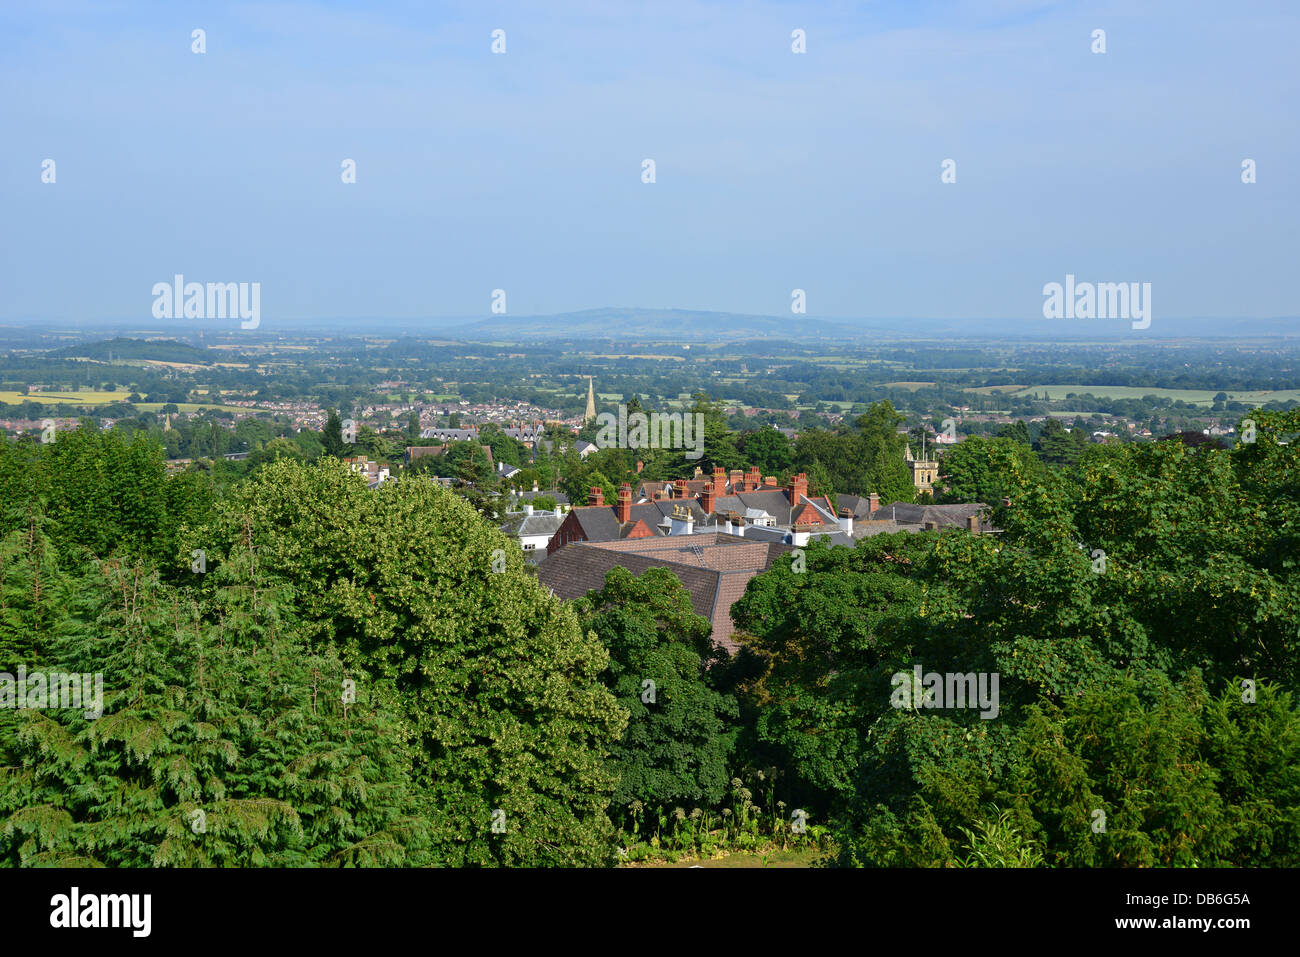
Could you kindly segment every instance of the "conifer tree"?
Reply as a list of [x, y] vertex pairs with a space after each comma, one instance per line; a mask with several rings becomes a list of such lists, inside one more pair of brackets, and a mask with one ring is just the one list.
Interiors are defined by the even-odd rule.
[[21, 762], [0, 772], [0, 800], [7, 815], [0, 827], [0, 858], [11, 864], [139, 866], [309, 866], [417, 863], [426, 829], [413, 812], [408, 735], [392, 714], [385, 690], [326, 651], [308, 654], [294, 627], [288, 589], [260, 573], [251, 547], [215, 568], [212, 594], [199, 605], [141, 565], [100, 564], [98, 612], [91, 623], [56, 642], [51, 661], [66, 671], [102, 674], [104, 682], [103, 715], [96, 717], [74, 709], [23, 712], [15, 739]]

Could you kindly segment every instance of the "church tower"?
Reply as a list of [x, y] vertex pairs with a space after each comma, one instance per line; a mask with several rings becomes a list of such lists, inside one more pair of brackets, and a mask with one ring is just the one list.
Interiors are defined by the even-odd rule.
[[931, 491], [937, 476], [938, 461], [929, 459], [923, 438], [922, 455], [920, 459], [915, 458], [908, 443], [905, 450], [905, 460], [911, 472], [914, 487], [918, 492]]

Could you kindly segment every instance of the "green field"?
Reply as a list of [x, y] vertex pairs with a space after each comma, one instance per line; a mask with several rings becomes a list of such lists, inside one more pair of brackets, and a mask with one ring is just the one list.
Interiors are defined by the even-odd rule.
[[[78, 405], [88, 410], [119, 402], [126, 402], [132, 393], [120, 390], [112, 392], [84, 390], [79, 392], [57, 391], [44, 391], [27, 395], [14, 391], [0, 391], [0, 404], [17, 405], [27, 401], [50, 405]], [[183, 412], [194, 412], [203, 409], [214, 409], [232, 412], [251, 412], [256, 410], [213, 402], [209, 403], [177, 403], [177, 408]], [[152, 403], [142, 402], [131, 405], [136, 411], [159, 413], [166, 403]]]
[[1053, 400], [1065, 399], [1068, 394], [1082, 395], [1086, 393], [1102, 398], [1121, 399], [1139, 399], [1147, 395], [1154, 395], [1171, 401], [1178, 400], [1201, 405], [1210, 406], [1215, 395], [1220, 391], [1226, 392], [1230, 401], [1237, 401], [1249, 404], [1261, 404], [1271, 401], [1300, 400], [1300, 390], [1259, 391], [1191, 390], [1165, 389], [1152, 387], [1133, 387], [1086, 385], [1034, 385], [1022, 389], [1014, 395], [1021, 396], [1047, 393], [1048, 397]]
[[82, 404], [88, 407], [126, 401], [132, 393], [120, 390], [112, 392], [84, 390], [79, 392], [55, 391], [44, 391], [26, 395], [16, 391], [0, 391], [0, 404], [20, 404], [27, 401], [49, 404]]

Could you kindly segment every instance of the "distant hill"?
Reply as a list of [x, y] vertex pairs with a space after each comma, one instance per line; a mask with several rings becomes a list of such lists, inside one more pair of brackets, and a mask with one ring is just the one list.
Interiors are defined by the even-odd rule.
[[434, 320], [430, 325], [438, 329], [455, 330], [459, 337], [478, 339], [536, 339], [565, 338], [588, 339], [641, 337], [663, 341], [707, 341], [773, 338], [786, 339], [810, 337], [839, 339], [856, 334], [853, 326], [840, 321], [811, 318], [805, 315], [772, 316], [676, 309], [620, 308], [607, 307], [553, 315], [531, 316], [493, 316], [469, 319]]
[[[775, 316], [698, 310], [607, 307], [552, 315], [477, 315], [418, 319], [365, 316], [277, 320], [273, 328], [264, 323], [260, 331], [239, 332], [239, 340], [251, 343], [282, 335], [326, 334], [343, 336], [420, 335], [472, 341], [629, 340], [690, 343], [772, 339], [788, 341], [807, 338], [839, 341], [945, 339], [1081, 341], [1144, 341], [1175, 338], [1294, 338], [1300, 335], [1300, 317], [1259, 318], [1155, 316], [1148, 330], [1135, 330], [1124, 320], [1046, 320], [1039, 316], [996, 319], [984, 318], [918, 318], [914, 317], [826, 318], [792, 314]], [[110, 346], [114, 357], [200, 363], [224, 361], [229, 355], [165, 339], [137, 339], [152, 330], [134, 323], [106, 320], [41, 322], [45, 329], [73, 329], [81, 334], [120, 335], [110, 341], [66, 347], [48, 354], [55, 356], [106, 358]], [[0, 343], [5, 340], [5, 327], [0, 325]]]
[[951, 339], [1081, 341], [1138, 341], [1175, 338], [1297, 337], [1300, 333], [1300, 319], [1292, 317], [1265, 318], [1155, 317], [1149, 329], [1135, 331], [1128, 320], [1048, 320], [1041, 318], [821, 318], [795, 314], [776, 316], [695, 310], [609, 307], [560, 314], [438, 317], [425, 320], [404, 320], [376, 317], [283, 321], [280, 329], [309, 330], [345, 334], [442, 335], [452, 339], [475, 341], [616, 340], [639, 339], [662, 342], [719, 342], [768, 339], [881, 340]]
[[64, 358], [85, 358], [101, 360], [133, 359], [198, 364], [211, 364], [220, 357], [211, 350], [172, 340], [145, 340], [120, 337], [98, 342], [73, 345], [51, 351], [48, 356]]

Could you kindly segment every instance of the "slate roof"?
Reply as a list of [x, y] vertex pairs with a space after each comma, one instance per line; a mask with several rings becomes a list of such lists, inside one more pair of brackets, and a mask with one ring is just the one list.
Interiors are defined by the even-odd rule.
[[622, 539], [641, 521], [655, 536], [667, 535], [662, 521], [667, 517], [671, 517], [676, 507], [685, 507], [691, 514], [698, 529], [705, 524], [706, 516], [698, 502], [692, 499], [670, 501], [664, 500], [634, 504], [630, 508], [630, 521], [621, 525], [617, 520], [616, 506], [583, 506], [572, 510], [588, 542], [608, 542]]
[[[662, 480], [660, 481], [642, 481], [633, 491], [633, 501], [644, 500], [653, 500], [656, 493], [671, 496], [675, 480]], [[704, 490], [713, 484], [711, 479], [685, 479], [685, 487], [689, 497], [695, 497], [703, 494]]]
[[724, 515], [732, 511], [747, 517], [754, 513], [765, 512], [775, 520], [776, 524], [789, 527], [806, 505], [811, 504], [824, 523], [839, 524], [834, 511], [825, 499], [801, 496], [799, 504], [792, 509], [787, 491], [783, 490], [762, 490], [719, 497], [715, 502], [714, 513]]
[[733, 654], [740, 648], [732, 636], [736, 628], [730, 617], [730, 606], [743, 594], [749, 581], [792, 547], [776, 543], [756, 542], [722, 533], [706, 533], [687, 536], [660, 537], [589, 543], [572, 543], [556, 551], [538, 566], [538, 579], [562, 599], [574, 599], [604, 586], [606, 572], [619, 565], [639, 576], [652, 567], [665, 567], [673, 572], [690, 594], [694, 612], [712, 621], [714, 642]]
[[848, 535], [841, 531], [836, 531], [829, 533], [821, 533], [813, 532], [810, 537], [810, 541], [822, 541], [829, 545], [840, 545], [850, 547], [854, 547], [856, 542], [855, 538]]
[[969, 515], [987, 511], [988, 506], [982, 503], [967, 503], [943, 505], [919, 505], [910, 503], [897, 502], [881, 507], [875, 514], [876, 519], [894, 521], [901, 525], [916, 525], [923, 526], [928, 522], [934, 522], [938, 528], [955, 527], [966, 528]]
[[868, 496], [859, 496], [840, 493], [835, 496], [837, 510], [847, 508], [855, 520], [868, 518], [870, 514], [870, 501]]
[[435, 438], [447, 441], [472, 441], [478, 438], [478, 429], [434, 427], [422, 430], [420, 434], [420, 438]]
[[501, 526], [501, 530], [514, 537], [528, 537], [541, 535], [552, 536], [562, 523], [564, 516], [556, 516], [553, 511], [539, 511], [530, 515], [523, 512], [513, 512], [507, 513], [505, 522]]
[[861, 521], [855, 521], [853, 535], [855, 540], [880, 534], [889, 534], [904, 531], [916, 532], [921, 530], [922, 526], [916, 525], [902, 525], [893, 521], [875, 521], [871, 522]]

